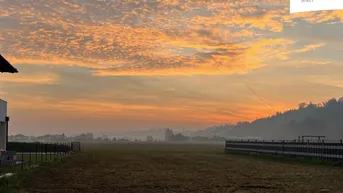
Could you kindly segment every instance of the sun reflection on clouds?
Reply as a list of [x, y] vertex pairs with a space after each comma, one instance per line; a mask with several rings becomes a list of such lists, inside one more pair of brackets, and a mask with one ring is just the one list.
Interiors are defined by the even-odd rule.
[[[332, 51], [340, 46], [343, 17], [343, 11], [326, 11], [289, 14], [289, 5], [287, 0], [153, 0], [54, 0], [1, 0], [0, 5], [0, 51], [13, 65], [21, 67], [17, 76], [1, 75], [0, 82], [4, 85], [0, 92], [1, 96], [9, 100], [13, 113], [25, 109], [33, 109], [38, 115], [53, 111], [60, 116], [103, 117], [109, 120], [114, 117], [131, 117], [135, 120], [141, 119], [152, 120], [162, 116], [161, 119], [184, 122], [226, 123], [252, 119], [273, 114], [275, 109], [280, 111], [292, 108], [304, 100], [314, 100], [341, 94], [342, 82], [337, 74], [342, 70], [338, 63], [343, 59]], [[274, 109], [267, 106], [248, 90], [245, 85], [248, 81], [262, 93]], [[321, 93], [317, 92], [315, 96], [308, 93], [316, 88], [322, 89]], [[331, 25], [330, 33], [317, 28], [328, 29]], [[338, 44], [333, 49], [332, 42]], [[286, 73], [292, 74], [289, 78]]]
[[[206, 74], [239, 73], [265, 65], [266, 61], [262, 59], [266, 53], [282, 49], [282, 53], [270, 54], [269, 59], [275, 55], [276, 58], [288, 58], [292, 52], [283, 46], [295, 40], [270, 41], [271, 37], [261, 31], [273, 33], [283, 32], [283, 26], [288, 25], [298, 18], [312, 23], [325, 22], [334, 19], [342, 19], [342, 14], [338, 12], [324, 12], [328, 14], [311, 14], [311, 13], [288, 15], [285, 1], [278, 1], [271, 6], [267, 6], [268, 1], [235, 1], [229, 2], [222, 0], [210, 1], [178, 0], [170, 1], [166, 0], [146, 1], [112, 1], [108, 0], [96, 1], [65, 0], [61, 1], [44, 1], [28, 0], [24, 2], [17, 0], [5, 0], [0, 3], [1, 23], [2, 27], [0, 34], [5, 43], [1, 45], [0, 50], [7, 55], [15, 63], [23, 63], [36, 64], [47, 63], [57, 65], [73, 65], [95, 69], [96, 74], [122, 75], [126, 73], [130, 75], [152, 75], [162, 73], [167, 74]], [[251, 49], [251, 45], [260, 44], [266, 41], [270, 46], [264, 48], [263, 52], [252, 51], [261, 48], [257, 46]], [[184, 49], [193, 49], [193, 54], [182, 54]], [[179, 54], [175, 55], [171, 50], [178, 50]]]

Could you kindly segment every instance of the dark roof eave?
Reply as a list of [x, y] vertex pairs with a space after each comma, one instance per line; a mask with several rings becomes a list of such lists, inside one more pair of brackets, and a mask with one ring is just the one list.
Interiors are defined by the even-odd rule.
[[18, 70], [14, 67], [0, 54], [0, 72], [2, 73], [6, 72], [5, 73], [7, 72], [8, 73], [18, 73]]
[[10, 70], [0, 70], [1, 73], [18, 73], [18, 70], [15, 68], [14, 68]]

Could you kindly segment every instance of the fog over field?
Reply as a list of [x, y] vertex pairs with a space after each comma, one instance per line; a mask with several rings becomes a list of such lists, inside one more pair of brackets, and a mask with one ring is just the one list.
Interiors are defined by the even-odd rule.
[[[251, 122], [240, 122], [236, 124], [230, 124], [214, 126], [210, 128], [199, 130], [172, 130], [176, 133], [179, 133], [186, 136], [193, 137], [201, 136], [202, 137], [209, 137], [218, 136], [228, 138], [232, 138], [269, 139], [295, 139], [299, 136], [304, 135], [317, 135], [326, 136], [327, 139], [334, 140], [343, 139], [343, 98], [337, 99], [334, 98], [319, 104], [307, 103], [302, 103], [297, 107], [284, 112], [278, 112], [274, 115], [269, 117], [261, 118]], [[132, 131], [113, 133], [106, 133], [110, 135], [133, 138], [134, 139], [146, 139], [146, 136], [151, 136], [158, 140], [163, 140], [165, 137], [165, 128], [155, 129], [136, 131]]]
[[[291, 140], [296, 139], [300, 136], [305, 135], [316, 135], [325, 136], [327, 140], [336, 140], [343, 139], [343, 117], [343, 98], [336, 99], [334, 98], [320, 104], [306, 103], [302, 103], [296, 108], [283, 112], [278, 112], [271, 116], [257, 119], [251, 122], [239, 122], [235, 124], [229, 124], [219, 125], [208, 128], [196, 130], [182, 129], [174, 129], [169, 127], [152, 129], [133, 130], [110, 132], [101, 132], [100, 129], [91, 133], [74, 132], [64, 133], [65, 137], [73, 137], [83, 135], [91, 135], [88, 137], [101, 140], [124, 139], [132, 141], [136, 140], [145, 141], [150, 136], [155, 141], [163, 141], [166, 137], [166, 130], [171, 129], [175, 135], [179, 135], [180, 138], [175, 141], [206, 141], [210, 140], [215, 141], [222, 141], [225, 139], [253, 139], [276, 140]], [[61, 136], [58, 132], [56, 136]], [[49, 133], [50, 135], [54, 133]]]

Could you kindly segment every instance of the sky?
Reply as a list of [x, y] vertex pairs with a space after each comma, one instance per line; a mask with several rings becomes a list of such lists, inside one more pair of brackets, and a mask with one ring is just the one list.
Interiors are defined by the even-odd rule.
[[299, 103], [311, 101], [317, 103], [336, 97], [343, 97], [343, 53], [343, 11], [324, 11], [289, 14], [289, 2], [282, 0], [230, 0], [53, 0], [0, 0], [0, 53], [19, 70], [18, 74], [0, 74], [0, 98], [8, 102], [8, 113], [10, 117], [10, 133], [21, 133], [33, 135], [45, 133], [101, 132], [139, 130], [155, 128], [202, 129], [214, 125], [252, 120], [297, 107]]

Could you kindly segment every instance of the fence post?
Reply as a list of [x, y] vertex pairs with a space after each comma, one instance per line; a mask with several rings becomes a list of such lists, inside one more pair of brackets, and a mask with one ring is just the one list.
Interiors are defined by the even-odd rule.
[[35, 148], [36, 146], [35, 151], [35, 165], [37, 165], [38, 157], [38, 143], [36, 143]]
[[338, 152], [339, 144], [335, 144], [334, 155], [334, 159], [336, 159], [336, 160], [340, 158], [338, 158], [338, 154], [339, 150]]
[[310, 153], [309, 147], [310, 143], [310, 140], [307, 140], [306, 149], [308, 159], [309, 158], [311, 158]]
[[48, 156], [47, 149], [48, 148], [47, 144], [43, 145], [45, 146], [45, 160], [47, 163], [48, 158], [47, 160]]
[[295, 147], [295, 154], [298, 158], [299, 154], [299, 150], [298, 152], [299, 149], [299, 147], [300, 139], [299, 141], [295, 140], [294, 139]]
[[62, 154], [63, 156], [62, 157], [66, 156], [65, 155], [65, 143], [62, 143], [62, 152], [63, 150]]
[[[343, 148], [343, 141], [341, 138], [340, 141], [340, 148], [339, 148], [342, 152]], [[343, 154], [342, 153], [338, 153], [340, 154], [338, 155], [340, 160], [343, 160], [343, 156], [342, 158]]]
[[52, 157], [52, 149], [51, 151], [52, 145], [51, 147], [52, 143], [49, 143], [49, 161], [51, 161]]
[[321, 153], [322, 161], [325, 157], [324, 156], [324, 146], [325, 148], [324, 144], [324, 140], [322, 140], [322, 144]]
[[32, 160], [31, 156], [32, 154], [31, 150], [30, 149], [29, 156], [29, 168], [31, 166], [31, 162]]
[[24, 168], [24, 153], [22, 149], [21, 160], [21, 170], [25, 169]]
[[56, 159], [56, 143], [54, 143], [53, 146], [53, 151], [54, 159]]
[[58, 154], [58, 158], [62, 157], [61, 156], [60, 150], [61, 152], [60, 147], [60, 143], [58, 143], [57, 146]]
[[55, 158], [58, 158], [58, 150], [57, 141], [55, 144]]
[[285, 154], [285, 140], [282, 140], [282, 156], [286, 155]]
[[60, 152], [59, 149], [59, 143], [56, 143], [56, 155], [58, 159], [60, 155], [59, 152]]
[[43, 161], [43, 150], [44, 144], [41, 144], [40, 147], [40, 153], [41, 157], [40, 155], [41, 159], [41, 164]]
[[274, 140], [270, 141], [273, 142], [269, 145], [271, 145], [272, 152], [274, 152], [271, 154], [277, 155], [277, 152], [275, 151]]
[[57, 159], [59, 155], [58, 154], [58, 143], [56, 141], [55, 146], [55, 153]]
[[59, 157], [59, 147], [57, 142], [56, 144], [56, 154], [57, 160]]
[[225, 140], [224, 152], [227, 153], [227, 147], [226, 149], [227, 145], [227, 140]]

